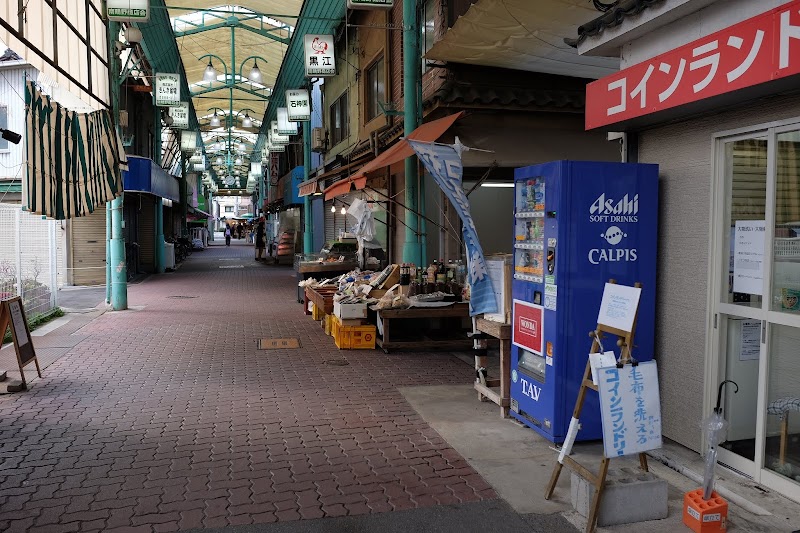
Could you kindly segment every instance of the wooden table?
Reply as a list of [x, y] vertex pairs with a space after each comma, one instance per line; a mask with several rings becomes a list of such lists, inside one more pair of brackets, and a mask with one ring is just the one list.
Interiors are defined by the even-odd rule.
[[468, 330], [462, 328], [458, 331], [463, 332], [463, 338], [435, 338], [425, 335], [420, 338], [411, 340], [407, 339], [400, 339], [392, 336], [392, 324], [399, 320], [449, 318], [469, 318], [469, 305], [465, 303], [456, 303], [451, 306], [445, 307], [414, 307], [407, 309], [388, 309], [376, 311], [383, 324], [383, 334], [378, 336], [375, 343], [387, 353], [392, 349], [401, 348], [424, 349], [434, 348], [443, 349], [471, 350], [472, 342], [466, 335]]
[[[479, 400], [484, 401], [488, 399], [499, 405], [501, 409], [501, 416], [508, 417], [510, 402], [510, 367], [511, 325], [486, 320], [479, 317], [475, 323], [478, 330], [500, 340], [500, 379], [486, 379], [486, 386], [476, 379], [473, 386], [478, 392]], [[486, 357], [475, 356], [475, 369], [486, 367]]]

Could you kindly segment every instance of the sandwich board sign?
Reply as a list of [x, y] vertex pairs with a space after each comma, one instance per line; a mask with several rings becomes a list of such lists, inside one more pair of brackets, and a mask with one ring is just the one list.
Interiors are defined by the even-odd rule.
[[41, 377], [41, 371], [33, 344], [23, 305], [21, 298], [17, 296], [12, 298], [0, 301], [0, 331], [3, 335], [10, 326], [14, 346], [18, 362], [22, 383], [26, 385], [24, 367], [32, 362], [35, 364], [39, 377]]

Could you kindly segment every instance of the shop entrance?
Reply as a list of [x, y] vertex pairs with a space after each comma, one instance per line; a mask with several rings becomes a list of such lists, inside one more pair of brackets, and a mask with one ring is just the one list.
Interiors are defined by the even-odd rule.
[[775, 123], [747, 133], [720, 134], [715, 141], [715, 170], [711, 295], [711, 357], [706, 369], [706, 414], [716, 401], [717, 385], [724, 379], [734, 380], [739, 386], [739, 394], [733, 394], [733, 387], [728, 388], [723, 406], [730, 425], [719, 456], [721, 462], [794, 499], [800, 500], [800, 123], [796, 120], [791, 123]]

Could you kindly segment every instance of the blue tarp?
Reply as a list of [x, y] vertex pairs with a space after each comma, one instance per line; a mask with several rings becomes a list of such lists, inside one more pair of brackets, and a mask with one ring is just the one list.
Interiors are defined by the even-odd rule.
[[128, 171], [123, 171], [124, 191], [149, 193], [162, 198], [166, 198], [176, 202], [180, 202], [179, 185], [178, 180], [159, 167], [151, 159], [135, 156], [128, 156]]
[[301, 204], [305, 201], [303, 198], [299, 197], [299, 184], [303, 182], [304, 178], [304, 166], [298, 166], [291, 170], [290, 175], [284, 180], [284, 192], [283, 205]]

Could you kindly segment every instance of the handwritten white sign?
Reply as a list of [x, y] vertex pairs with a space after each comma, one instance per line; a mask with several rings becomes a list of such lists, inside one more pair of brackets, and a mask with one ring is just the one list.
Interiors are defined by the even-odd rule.
[[17, 341], [18, 346], [22, 346], [28, 343], [29, 339], [28, 340], [27, 332], [19, 301], [13, 301], [8, 304]]
[[638, 453], [660, 448], [662, 444], [660, 402], [656, 361], [648, 361], [635, 366], [626, 365], [622, 368], [612, 367], [598, 369], [598, 388], [600, 403], [605, 457], [614, 457]]
[[742, 220], [736, 222], [734, 246], [734, 273], [733, 288], [734, 292], [758, 295], [762, 295], [763, 268], [765, 245], [766, 223], [762, 220]]
[[637, 310], [641, 293], [641, 288], [632, 287], [618, 284], [606, 283], [604, 290], [597, 322], [600, 324], [627, 332], [631, 332], [636, 315]]

